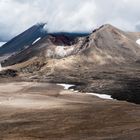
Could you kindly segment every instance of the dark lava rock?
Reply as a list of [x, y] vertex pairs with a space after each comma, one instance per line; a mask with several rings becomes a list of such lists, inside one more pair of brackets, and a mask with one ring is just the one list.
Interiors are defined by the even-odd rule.
[[4, 78], [8, 77], [8, 78], [12, 77], [16, 77], [17, 75], [17, 71], [16, 70], [8, 69], [6, 70], [5, 70], [1, 72], [0, 73], [0, 77]]

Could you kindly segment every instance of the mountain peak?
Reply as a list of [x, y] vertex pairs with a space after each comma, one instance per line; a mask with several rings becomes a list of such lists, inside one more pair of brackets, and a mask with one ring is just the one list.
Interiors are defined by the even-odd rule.
[[31, 44], [39, 38], [43, 38], [41, 37], [47, 36], [47, 30], [44, 29], [44, 25], [45, 27], [46, 23], [39, 23], [34, 25], [33, 26], [26, 30], [22, 33], [18, 35], [11, 40], [5, 44], [0, 48], [0, 55], [3, 56], [9, 54], [7, 55], [12, 54], [14, 54], [18, 52], [31, 45], [33, 45]]
[[38, 26], [43, 27], [48, 24], [46, 23], [38, 23], [34, 25]]
[[93, 31], [93, 33], [99, 31], [103, 30], [116, 29], [118, 30], [116, 27], [110, 24], [105, 24], [101, 26]]
[[114, 25], [108, 24], [104, 24], [103, 27], [106, 28], [117, 28], [113, 26]]

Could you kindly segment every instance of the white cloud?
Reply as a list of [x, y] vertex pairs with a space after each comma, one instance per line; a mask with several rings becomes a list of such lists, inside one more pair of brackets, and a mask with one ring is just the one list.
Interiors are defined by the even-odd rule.
[[106, 23], [110, 23], [123, 29], [133, 31], [140, 30], [140, 0], [116, 0], [118, 1], [110, 0], [105, 1], [101, 0], [0, 0], [0, 39], [2, 40], [9, 39], [23, 31], [30, 26], [38, 22], [49, 22], [47, 27], [49, 31], [70, 31], [68, 32], [77, 31], [90, 31], [97, 26]]

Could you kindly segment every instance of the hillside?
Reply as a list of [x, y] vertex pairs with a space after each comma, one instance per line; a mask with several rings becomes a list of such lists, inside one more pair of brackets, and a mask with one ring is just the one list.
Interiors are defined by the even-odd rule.
[[76, 84], [75, 89], [84, 92], [93, 92], [103, 94], [110, 94], [113, 98], [121, 100], [125, 100], [136, 103], [140, 103], [140, 97], [139, 93], [140, 89], [140, 45], [135, 42], [139, 39], [139, 33], [134, 33], [126, 32], [122, 31], [111, 25], [103, 25], [98, 29], [94, 30], [90, 35], [82, 36], [74, 36], [72, 39], [70, 36], [60, 35], [49, 35], [42, 38], [39, 41], [13, 56], [9, 58], [2, 63], [2, 66], [11, 66], [11, 68], [18, 71], [20, 77], [25, 80], [38, 81], [52, 82], [57, 83], [69, 83]]
[[[38, 24], [34, 25], [22, 33], [18, 35], [11, 40], [9, 41], [1, 47], [0, 48], [0, 55], [1, 59], [0, 61], [4, 60], [5, 58], [4, 56], [8, 57], [21, 51], [27, 48], [34, 43], [37, 39], [42, 38], [42, 37], [47, 35], [47, 32], [42, 28], [46, 25], [44, 24]], [[2, 58], [3, 56], [3, 60]]]

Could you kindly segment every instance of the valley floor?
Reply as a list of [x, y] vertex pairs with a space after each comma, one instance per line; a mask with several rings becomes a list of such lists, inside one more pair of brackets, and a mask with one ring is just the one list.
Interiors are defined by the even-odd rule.
[[47, 83], [27, 82], [4, 82], [0, 84], [0, 140], [64, 140], [126, 140], [139, 140], [140, 136], [140, 105], [137, 105], [130, 103], [113, 100], [107, 100], [101, 99], [92, 95], [88, 95], [83, 93], [76, 93], [72, 91], [68, 90], [64, 90], [62, 86]]

